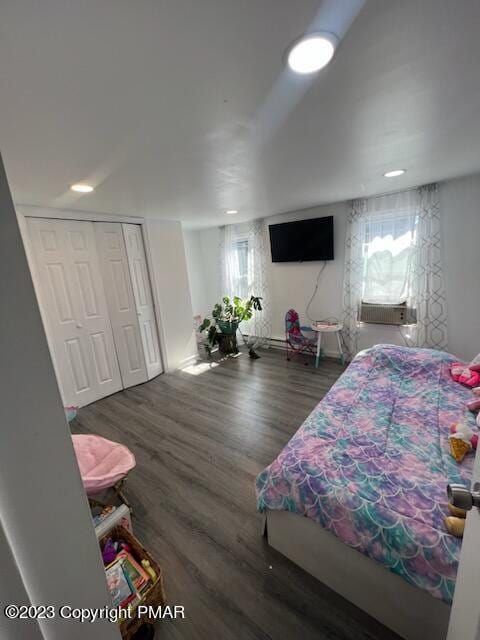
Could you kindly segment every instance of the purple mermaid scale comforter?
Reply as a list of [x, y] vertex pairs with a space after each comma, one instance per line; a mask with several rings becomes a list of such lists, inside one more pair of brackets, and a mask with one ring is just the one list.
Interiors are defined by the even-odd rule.
[[451, 482], [469, 483], [473, 466], [473, 455], [469, 454], [460, 465], [449, 454], [448, 436], [451, 423], [465, 420], [476, 431], [474, 416], [464, 407], [472, 393], [450, 379], [449, 368], [454, 356], [438, 351], [381, 345], [359, 353], [347, 370], [313, 411], [273, 463], [258, 476], [256, 483], [259, 510], [276, 509], [292, 511], [310, 517], [350, 546], [379, 562], [414, 585], [449, 603], [453, 594], [461, 541], [445, 532], [443, 517], [447, 515], [446, 484]]

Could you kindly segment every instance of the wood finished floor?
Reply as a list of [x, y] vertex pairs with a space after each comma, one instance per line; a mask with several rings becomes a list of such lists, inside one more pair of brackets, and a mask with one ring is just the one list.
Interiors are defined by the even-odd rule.
[[246, 354], [210, 367], [204, 363], [193, 368], [198, 375], [182, 371], [163, 375], [150, 382], [108, 397], [80, 410], [72, 426], [74, 432], [95, 433], [126, 444], [135, 454], [138, 465], [129, 478], [126, 489], [134, 510], [134, 532], [155, 555], [163, 566], [169, 603], [185, 605], [186, 619], [159, 623], [158, 636], [163, 640], [229, 640], [392, 639], [396, 636], [269, 547], [261, 533], [262, 516], [256, 512], [254, 482], [256, 475], [275, 457], [344, 369], [334, 361], [323, 361], [318, 370], [299, 361], [287, 363], [283, 351], [263, 351], [261, 360], [251, 361]]

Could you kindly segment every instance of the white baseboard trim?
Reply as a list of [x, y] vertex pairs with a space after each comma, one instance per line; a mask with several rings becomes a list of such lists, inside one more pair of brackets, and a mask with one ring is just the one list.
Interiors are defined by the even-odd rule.
[[196, 353], [191, 355], [181, 361], [180, 362], [176, 368], [177, 369], [182, 369], [187, 367], [195, 363], [196, 363], [199, 358], [199, 356], [198, 352]]
[[172, 366], [168, 366], [165, 371], [165, 373], [172, 373], [179, 370], [183, 369], [196, 363], [199, 358], [198, 352], [195, 354], [193, 354], [183, 359], [176, 364]]

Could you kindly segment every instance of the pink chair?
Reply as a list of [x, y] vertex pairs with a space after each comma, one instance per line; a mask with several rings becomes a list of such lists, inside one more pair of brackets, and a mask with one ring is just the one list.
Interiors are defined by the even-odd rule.
[[125, 446], [96, 435], [77, 434], [72, 436], [73, 443], [85, 490], [89, 498], [99, 494], [103, 491], [110, 489], [130, 508], [130, 506], [123, 493], [122, 488], [128, 474], [136, 465], [135, 457], [129, 449]]
[[311, 338], [303, 333], [303, 331], [312, 331], [310, 327], [301, 327], [298, 314], [294, 309], [290, 309], [286, 314], [285, 319], [285, 333], [287, 356], [287, 360], [290, 360], [294, 357], [303, 353], [307, 353], [314, 356], [316, 355], [316, 338]]

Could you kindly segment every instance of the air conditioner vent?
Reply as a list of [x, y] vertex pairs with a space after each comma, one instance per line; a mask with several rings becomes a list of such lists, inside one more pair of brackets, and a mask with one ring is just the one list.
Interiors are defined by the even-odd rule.
[[416, 313], [415, 309], [407, 307], [406, 303], [398, 305], [375, 304], [362, 302], [360, 310], [360, 321], [366, 323], [371, 323], [389, 325], [397, 325], [412, 324], [416, 323]]

